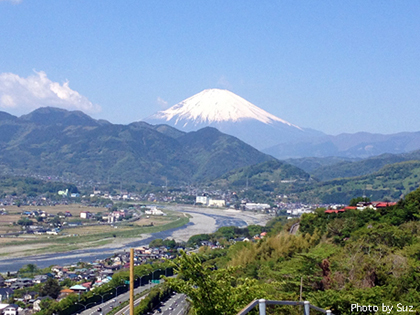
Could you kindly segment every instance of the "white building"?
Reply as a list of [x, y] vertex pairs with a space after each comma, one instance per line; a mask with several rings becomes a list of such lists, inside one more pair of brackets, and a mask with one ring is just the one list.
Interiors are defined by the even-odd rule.
[[145, 214], [154, 215], [165, 215], [165, 213], [163, 213], [160, 209], [159, 211], [156, 207], [152, 207], [150, 210], [146, 210], [145, 213]]
[[211, 199], [210, 199], [208, 203], [208, 206], [213, 207], [225, 207], [226, 205], [226, 204], [225, 200]]
[[88, 211], [84, 211], [86, 212], [81, 212], [80, 214], [80, 218], [84, 219], [88, 219], [91, 218], [92, 215], [93, 214]]
[[209, 197], [207, 196], [196, 196], [196, 204], [200, 203], [204, 205], [208, 205], [209, 199]]
[[0, 314], [5, 315], [18, 315], [18, 310], [19, 306], [14, 304], [0, 304]]
[[245, 210], [254, 210], [261, 211], [266, 209], [270, 209], [271, 208], [269, 204], [257, 203], [246, 203], [245, 206]]

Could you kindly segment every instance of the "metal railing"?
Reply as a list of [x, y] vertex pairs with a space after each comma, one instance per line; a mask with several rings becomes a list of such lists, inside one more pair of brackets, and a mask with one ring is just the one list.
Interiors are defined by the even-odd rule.
[[259, 309], [259, 315], [266, 315], [266, 305], [284, 305], [299, 306], [303, 306], [303, 315], [310, 315], [310, 308], [328, 315], [335, 315], [329, 310], [325, 310], [316, 306], [312, 305], [309, 301], [300, 302], [294, 301], [280, 301], [260, 299], [259, 300], [255, 300], [248, 304], [245, 308], [240, 311], [237, 315], [244, 315], [251, 311], [258, 303]]

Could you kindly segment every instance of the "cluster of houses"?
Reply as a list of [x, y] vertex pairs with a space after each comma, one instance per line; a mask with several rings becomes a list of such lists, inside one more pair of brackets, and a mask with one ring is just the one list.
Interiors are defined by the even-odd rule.
[[[255, 242], [267, 236], [267, 232], [262, 232], [262, 233], [254, 235], [254, 236], [249, 238], [243, 236], [231, 239], [228, 241], [234, 244], [238, 242]], [[201, 241], [200, 244], [202, 246], [206, 246], [210, 248], [211, 249], [219, 249], [224, 247], [222, 246], [221, 246], [219, 242], [207, 241]]]
[[[67, 279], [71, 280], [72, 285], [68, 288], [61, 290], [58, 301], [73, 293], [83, 293], [109, 282], [116, 271], [120, 269], [129, 267], [130, 254], [127, 250], [116, 254], [112, 257], [89, 264], [84, 264], [65, 266], [52, 266], [51, 272], [31, 278], [19, 278], [16, 273], [12, 273], [10, 278], [6, 280], [0, 274], [0, 315], [18, 315], [18, 311], [23, 311], [15, 304], [6, 304], [17, 289], [26, 288], [26, 293], [21, 297], [13, 299], [15, 302], [19, 301], [24, 303], [29, 306], [34, 311], [40, 311], [40, 301], [44, 298], [38, 296], [38, 293], [31, 291], [31, 287], [36, 284], [46, 282], [50, 276], [61, 282]], [[149, 263], [156, 260], [172, 259], [176, 256], [170, 250], [165, 247], [151, 248], [144, 246], [135, 249], [135, 265], [139, 265]]]
[[132, 194], [126, 191], [122, 191], [118, 194], [113, 195], [108, 192], [103, 192], [97, 189], [94, 189], [93, 193], [88, 196], [92, 198], [97, 197], [105, 199], [108, 199], [112, 201], [139, 201], [140, 199], [136, 194]]
[[[227, 206], [226, 200], [224, 199], [215, 199], [205, 194], [201, 195], [197, 195], [195, 200], [195, 204], [201, 205], [209, 207], [215, 207], [222, 208]], [[269, 211], [271, 207], [269, 204], [263, 203], [257, 203], [247, 202], [246, 200], [242, 200], [240, 204], [239, 209], [245, 211], [254, 211], [267, 212]]]
[[45, 211], [38, 209], [39, 210], [26, 211], [22, 212], [22, 216], [27, 216], [29, 218], [34, 218], [39, 217], [43, 218], [54, 217], [54, 215], [53, 214], [49, 214]]
[[337, 213], [344, 212], [348, 210], [360, 210], [371, 209], [375, 210], [392, 206], [396, 205], [396, 202], [377, 201], [375, 202], [360, 202], [355, 206], [340, 206], [330, 207], [329, 209], [325, 210], [325, 213]]
[[[101, 220], [104, 222], [110, 223], [114, 223], [121, 220], [126, 219], [129, 217], [129, 211], [126, 209], [121, 209], [123, 210], [119, 210], [113, 211], [103, 215], [97, 220]], [[84, 212], [80, 212], [80, 218], [83, 219], [90, 219], [95, 218], [95, 213], [93, 213], [89, 211], [82, 211]], [[135, 213], [133, 213], [134, 217]]]

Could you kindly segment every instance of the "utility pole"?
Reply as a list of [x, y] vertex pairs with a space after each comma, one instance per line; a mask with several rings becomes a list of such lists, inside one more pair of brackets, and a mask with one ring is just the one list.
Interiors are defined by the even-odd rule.
[[131, 248], [130, 251], [130, 315], [134, 315], [134, 248]]

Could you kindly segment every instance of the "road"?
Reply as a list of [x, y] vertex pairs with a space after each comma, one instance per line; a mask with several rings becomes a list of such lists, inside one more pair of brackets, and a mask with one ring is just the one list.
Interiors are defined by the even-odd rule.
[[289, 234], [295, 235], [298, 230], [300, 225], [298, 224], [300, 223], [296, 223], [292, 225], [289, 231], [291, 233]]
[[[160, 307], [160, 309], [156, 310], [154, 314], [171, 315], [184, 315], [188, 307], [188, 304], [186, 300], [186, 296], [183, 294], [175, 294]], [[129, 313], [125, 314], [123, 315], [129, 315], [127, 314]]]
[[[129, 300], [129, 291], [124, 293], [120, 294], [116, 297], [105, 302], [100, 304], [86, 305], [88, 308], [78, 314], [85, 315], [98, 315], [100, 314], [105, 315], [111, 311], [114, 308], [118, 306], [125, 301]], [[145, 285], [137, 287], [134, 291], [135, 295], [140, 293], [158, 284], [154, 283]], [[141, 298], [140, 298], [135, 301], [135, 307], [140, 302]], [[101, 307], [101, 311], [97, 310]]]

